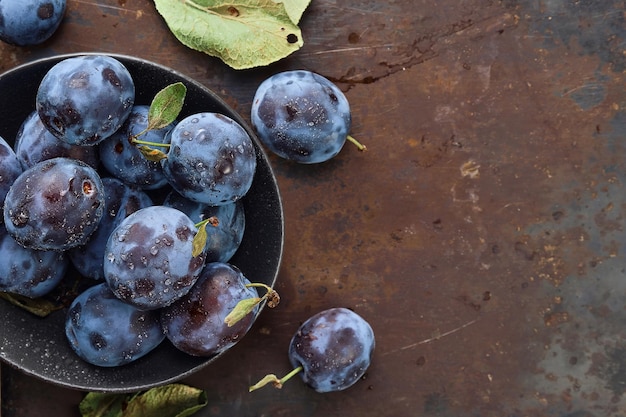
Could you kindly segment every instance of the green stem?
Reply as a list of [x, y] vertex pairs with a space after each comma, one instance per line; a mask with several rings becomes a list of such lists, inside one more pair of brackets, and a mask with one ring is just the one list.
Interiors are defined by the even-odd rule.
[[277, 375], [271, 374], [267, 375], [255, 384], [249, 387], [249, 392], [256, 390], [265, 386], [270, 383], [271, 383], [278, 389], [282, 388], [283, 384], [293, 377], [293, 376], [297, 374], [303, 370], [303, 366], [298, 366], [286, 375], [280, 379], [275, 376]]
[[367, 147], [366, 146], [362, 144], [352, 136], [350, 135], [348, 135], [346, 139], [357, 147], [359, 151], [366, 151], [367, 149]]
[[303, 370], [303, 368], [302, 366], [298, 366], [279, 380], [279, 382], [281, 386], [290, 379], [297, 374]]
[[168, 143], [162, 143], [146, 141], [138, 139], [136, 138], [142, 134], [141, 132], [140, 134], [133, 137], [132, 142], [134, 144], [138, 144], [152, 146], [169, 148], [171, 145]]

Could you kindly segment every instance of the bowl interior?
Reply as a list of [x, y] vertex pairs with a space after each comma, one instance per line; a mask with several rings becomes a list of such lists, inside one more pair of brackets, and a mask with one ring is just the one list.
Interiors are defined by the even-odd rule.
[[[26, 373], [52, 383], [70, 388], [91, 391], [132, 392], [175, 381], [199, 370], [218, 358], [206, 358], [192, 357], [177, 350], [166, 340], [156, 350], [130, 364], [115, 368], [100, 368], [84, 362], [70, 348], [64, 334], [65, 308], [41, 319], [0, 299], [0, 359]], [[136, 104], [149, 104], [156, 93], [167, 85], [176, 82], [183, 82], [188, 90], [180, 118], [202, 111], [220, 112], [235, 120], [245, 128], [253, 139], [257, 152], [257, 169], [251, 189], [243, 199], [246, 217], [246, 229], [240, 248], [231, 260], [250, 280], [274, 286], [283, 249], [283, 213], [278, 187], [269, 162], [254, 133], [239, 115], [214, 93], [199, 83], [179, 73], [154, 63], [128, 56], [109, 54], [124, 64], [133, 77], [136, 89]], [[62, 55], [26, 64], [0, 75], [0, 135], [11, 145], [23, 120], [34, 110], [36, 93], [39, 83], [49, 68], [61, 60], [76, 55]]]

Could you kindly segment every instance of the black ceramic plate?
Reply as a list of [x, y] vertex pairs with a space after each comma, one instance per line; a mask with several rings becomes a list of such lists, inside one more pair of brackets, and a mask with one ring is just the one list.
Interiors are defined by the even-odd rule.
[[[141, 390], [181, 379], [199, 370], [218, 358], [193, 357], [178, 351], [166, 340], [153, 352], [131, 364], [115, 368], [101, 368], [90, 365], [76, 356], [69, 346], [63, 330], [66, 308], [41, 319], [0, 299], [0, 359], [26, 373], [52, 383], [71, 388], [92, 391], [128, 392]], [[284, 226], [282, 206], [276, 181], [266, 156], [254, 134], [242, 118], [214, 93], [199, 83], [175, 71], [147, 61], [127, 56], [111, 55], [123, 63], [133, 76], [136, 89], [136, 104], [149, 104], [156, 93], [168, 84], [180, 81], [186, 85], [188, 90], [181, 117], [203, 111], [219, 112], [228, 116], [244, 126], [253, 139], [257, 150], [257, 170], [251, 189], [243, 199], [246, 216], [246, 230], [241, 246], [231, 261], [252, 280], [274, 286], [282, 255]], [[19, 127], [27, 115], [34, 110], [37, 88], [44, 74], [56, 63], [73, 55], [62, 55], [29, 63], [0, 75], [0, 136], [12, 144]]]

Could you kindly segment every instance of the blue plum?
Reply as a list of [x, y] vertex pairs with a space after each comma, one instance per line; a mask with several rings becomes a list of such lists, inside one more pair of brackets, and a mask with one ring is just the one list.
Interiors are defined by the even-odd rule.
[[[167, 179], [163, 173], [160, 162], [151, 161], [144, 157], [135, 144], [131, 142], [133, 136], [143, 132], [148, 124], [148, 116], [149, 106], [135, 104], [129, 116], [119, 130], [99, 144], [100, 159], [105, 169], [116, 177], [131, 185], [148, 190], [158, 189], [168, 184]], [[173, 123], [163, 128], [150, 130], [138, 139], [153, 143], [169, 143], [169, 132], [173, 129]]]
[[13, 45], [22, 46], [30, 46], [40, 44], [50, 38], [56, 31], [59, 27], [64, 16], [66, 8], [66, 0], [21, 0], [17, 1], [0, 1], [0, 40]]
[[163, 201], [163, 205], [180, 210], [189, 216], [193, 222], [197, 224], [214, 216], [218, 221], [218, 225], [207, 225], [206, 230], [207, 234], [206, 249], [206, 262], [228, 262], [236, 252], [242, 241], [245, 229], [245, 216], [243, 202], [240, 200], [227, 204], [219, 206], [212, 206], [207, 204], [195, 202], [184, 197], [172, 190]]
[[256, 90], [251, 109], [251, 118], [252, 124], [261, 141], [269, 150], [286, 159], [307, 164], [324, 162], [336, 156], [342, 148], [348, 136], [351, 124], [350, 106], [346, 97], [333, 83], [321, 75], [306, 70], [298, 70], [278, 73], [263, 81]]
[[0, 209], [4, 204], [5, 197], [14, 181], [16, 180], [23, 171], [23, 169], [12, 147], [0, 136]]
[[132, 362], [144, 356], [156, 348], [164, 339], [158, 311], [143, 311], [119, 300], [111, 291], [105, 283], [100, 283], [88, 288], [74, 299], [67, 313], [65, 324], [65, 332], [70, 345], [79, 357], [95, 366], [108, 367], [121, 366]]
[[101, 178], [93, 168], [83, 162], [69, 158], [58, 157], [40, 162], [23, 172], [13, 183], [6, 196], [3, 213], [6, 229], [22, 246], [40, 250], [66, 250], [84, 244], [98, 226], [103, 214], [105, 199]]
[[194, 201], [212, 205], [222, 205], [231, 203], [243, 197], [251, 186], [256, 168], [256, 152], [251, 138], [242, 126], [225, 115], [215, 113], [205, 112], [191, 115], [180, 121], [171, 133], [171, 146], [166, 158], [161, 161], [164, 173], [173, 189], [183, 196]]
[[65, 276], [69, 263], [65, 253], [56, 251], [44, 251], [25, 248], [16, 242], [7, 232], [4, 226], [0, 225], [0, 272], [0, 291], [13, 293], [32, 298], [36, 298], [47, 294], [55, 288]]
[[135, 97], [135, 88], [133, 79], [125, 66], [113, 57], [102, 55], [85, 55], [65, 59], [57, 63], [45, 74], [39, 86], [36, 97], [36, 109], [43, 123], [52, 134], [70, 144], [85, 145], [95, 145], [108, 137], [118, 130], [131, 112]]
[[293, 367], [303, 367], [301, 375], [305, 383], [320, 393], [344, 390], [356, 383], [364, 374], [369, 367], [375, 346], [375, 340], [372, 328], [361, 316], [346, 308], [332, 308], [320, 312], [311, 317], [303, 323], [294, 335], [289, 345], [289, 358]]
[[104, 214], [97, 228], [85, 244], [72, 249], [68, 251], [69, 258], [76, 270], [83, 276], [96, 280], [104, 279], [104, 257], [106, 245], [109, 237], [112, 232], [127, 216], [140, 209], [153, 205], [151, 198], [143, 191], [131, 187], [116, 178], [106, 177], [101, 179], [104, 187], [105, 201]]
[[33, 111], [24, 121], [20, 127], [15, 139], [14, 148], [16, 154], [22, 165], [23, 169], [29, 168], [41, 161], [58, 157], [66, 157], [80, 160], [97, 169], [99, 164], [99, 156], [97, 151], [97, 147], [71, 145], [59, 139], [51, 133], [48, 130], [43, 124], [37, 112]]
[[241, 300], [258, 297], [258, 293], [254, 287], [246, 287], [250, 282], [237, 267], [225, 263], [215, 262], [207, 264], [200, 277], [189, 293], [171, 305], [161, 310], [161, 320], [165, 334], [172, 344], [180, 350], [194, 356], [212, 356], [223, 352], [230, 348], [243, 338], [253, 324], [255, 315], [258, 311], [258, 305], [245, 317], [230, 327], [224, 322], [224, 318], [228, 315]]
[[105, 249], [104, 272], [105, 280], [118, 298], [141, 309], [155, 309], [165, 307], [185, 295], [195, 283], [205, 263], [205, 252], [193, 257], [193, 240], [196, 233], [195, 224], [182, 211], [169, 207], [155, 205], [138, 210], [128, 216], [114, 229], [109, 238]]

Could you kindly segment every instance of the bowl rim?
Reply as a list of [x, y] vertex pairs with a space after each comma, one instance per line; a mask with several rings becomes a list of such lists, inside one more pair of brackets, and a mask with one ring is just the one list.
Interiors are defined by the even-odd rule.
[[[126, 54], [88, 51], [59, 54], [38, 58], [24, 63], [0, 73], [0, 81], [6, 77], [32, 67], [56, 63], [65, 59], [83, 56], [107, 56], [119, 60], [124, 64], [124, 61], [132, 62], [136, 65], [145, 65], [171, 74], [196, 88], [211, 98], [218, 106], [222, 107], [228, 112], [230, 117], [242, 126], [250, 136], [256, 147], [257, 158], [262, 160], [274, 184], [274, 192], [277, 198], [275, 210], [280, 214], [278, 225], [280, 236], [280, 241], [276, 243], [277, 252], [276, 267], [271, 277], [266, 278], [271, 288], [275, 287], [282, 264], [285, 241], [285, 227], [284, 210], [282, 198], [274, 170], [266, 152], [257, 136], [246, 120], [226, 102], [222, 97], [199, 81], [179, 71], [154, 61]], [[71, 389], [84, 391], [128, 393], [140, 391], [178, 381], [198, 372], [228, 351], [227, 350], [216, 355], [207, 358], [197, 365], [193, 366], [174, 376], [149, 383], [135, 384], [125, 384], [114, 387], [110, 386], [99, 387], [59, 380], [24, 366], [17, 361], [11, 360], [4, 355], [0, 355], [0, 361], [23, 373], [52, 384]], [[267, 303], [263, 302], [255, 316], [255, 322]]]

